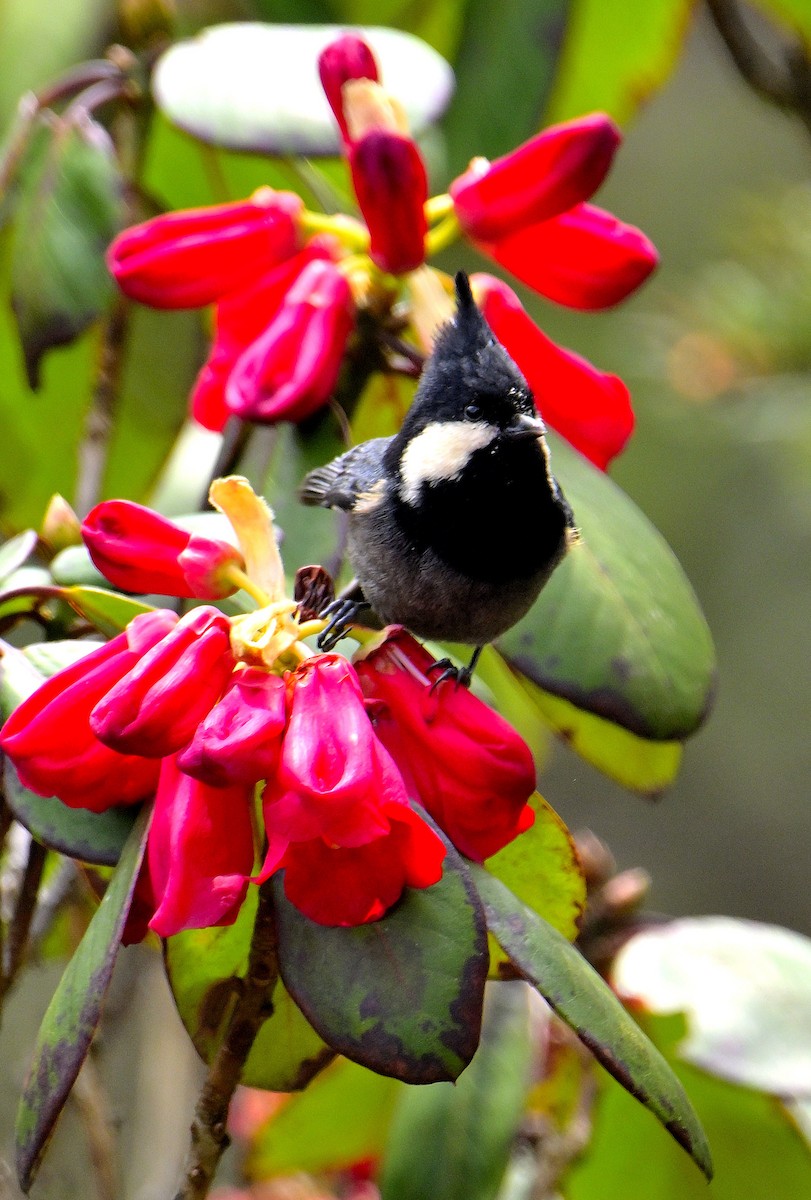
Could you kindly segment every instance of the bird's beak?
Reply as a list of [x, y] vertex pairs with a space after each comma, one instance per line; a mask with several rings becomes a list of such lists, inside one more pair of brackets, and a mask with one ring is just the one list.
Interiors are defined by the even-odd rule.
[[541, 437], [545, 432], [545, 426], [540, 418], [521, 413], [517, 415], [511, 423], [505, 428], [504, 433], [508, 438], [518, 440]]

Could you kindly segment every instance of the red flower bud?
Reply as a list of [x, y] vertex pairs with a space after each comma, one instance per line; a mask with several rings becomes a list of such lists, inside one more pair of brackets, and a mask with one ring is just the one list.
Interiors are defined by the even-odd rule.
[[414, 141], [405, 135], [385, 129], [372, 129], [350, 146], [349, 162], [358, 203], [370, 233], [370, 257], [381, 269], [392, 274], [401, 274], [419, 267], [425, 261], [425, 236], [427, 228], [424, 207], [427, 196], [427, 178], [422, 158]]
[[336, 259], [336, 240], [326, 235], [320, 235], [311, 239], [304, 249], [268, 272], [255, 282], [228, 295], [218, 302], [216, 310], [216, 336], [208, 359], [198, 375], [191, 398], [192, 416], [203, 426], [216, 432], [221, 432], [230, 414], [225, 397], [228, 379], [241, 355], [263, 334], [279, 312], [290, 290], [308, 263], [318, 259]]
[[460, 224], [469, 237], [486, 242], [500, 239], [529, 224], [534, 224], [556, 216], [591, 196], [603, 181], [621, 139], [619, 130], [606, 114], [595, 113], [576, 120], [550, 127], [505, 156], [490, 163], [482, 159], [474, 160], [466, 172], [452, 183], [449, 189]]
[[206, 305], [251, 281], [298, 250], [300, 238], [298, 220], [304, 202], [294, 194], [261, 188], [247, 200], [210, 207], [169, 213], [125, 230], [111, 243], [107, 256], [108, 267], [123, 291], [134, 299], [157, 308], [186, 308]]
[[602, 470], [623, 449], [634, 428], [634, 416], [627, 387], [618, 377], [600, 371], [582, 357], [557, 345], [537, 327], [507, 284], [487, 274], [476, 274], [470, 279], [478, 304], [495, 335], [511, 355], [529, 383], [542, 418]]
[[159, 594], [190, 598], [218, 599], [233, 594], [239, 587], [228, 579], [228, 567], [235, 566], [244, 570], [244, 561], [239, 551], [228, 543], [188, 533], [172, 522], [147, 508], [125, 500], [112, 500], [100, 503], [88, 514], [82, 526], [82, 536], [95, 565], [115, 587], [131, 592]]
[[407, 783], [412, 783], [421, 802], [461, 852], [474, 860], [482, 860], [497, 852], [532, 824], [534, 816], [527, 802], [535, 788], [535, 769], [530, 749], [506, 721], [466, 689], [448, 683], [431, 692], [429, 670], [434, 661], [426, 650], [400, 627], [393, 627], [385, 641], [357, 662], [356, 669], [365, 694], [372, 702], [376, 733], [395, 759]]
[[229, 689], [199, 725], [190, 744], [178, 755], [177, 762], [181, 770], [209, 784], [221, 787], [237, 783], [252, 784], [275, 775], [279, 760], [286, 717], [285, 680], [256, 667], [238, 668], [234, 673]]
[[288, 899], [311, 920], [329, 926], [353, 926], [379, 919], [398, 901], [405, 886], [420, 888], [429, 887], [441, 878], [445, 849], [440, 840], [424, 821], [406, 805], [392, 802], [382, 806], [382, 812], [389, 824], [388, 832], [357, 847], [330, 846], [323, 838], [291, 843], [280, 865], [284, 868], [284, 888]]
[[114, 806], [134, 803], [150, 796], [158, 781], [158, 763], [117, 752], [98, 741], [89, 724], [90, 714], [97, 702], [137, 664], [142, 654], [161, 640], [177, 623], [176, 614], [160, 610], [136, 616], [127, 633], [123, 633], [48, 679], [9, 716], [0, 735], [0, 745], [14, 765], [24, 786], [42, 796], [56, 796], [69, 806], [100, 812]]
[[102, 742], [120, 752], [155, 758], [175, 753], [191, 739], [198, 725], [222, 694], [235, 664], [230, 647], [230, 625], [228, 619], [216, 609], [204, 605], [189, 612], [121, 678], [94, 707], [90, 717], [91, 729]]
[[228, 925], [234, 923], [246, 894], [254, 857], [251, 817], [252, 787], [241, 785], [220, 788], [209, 786], [180, 772], [172, 757], [163, 760], [148, 840], [146, 865], [157, 908], [148, 925], [160, 936], [167, 937], [186, 929]]
[[528, 226], [500, 240], [481, 244], [481, 249], [528, 286], [558, 303], [582, 310], [602, 309], [618, 303], [641, 285], [657, 265], [658, 257], [655, 247], [639, 229], [621, 222], [611, 214], [588, 204], [580, 204], [559, 216], [532, 226]]
[[347, 33], [342, 35], [324, 49], [318, 59], [319, 76], [328, 101], [340, 128], [344, 141], [348, 141], [347, 123], [344, 115], [342, 91], [344, 83], [354, 79], [369, 79], [377, 82], [379, 78], [379, 69], [372, 50], [363, 40], [354, 34]]
[[321, 407], [330, 396], [338, 375], [347, 338], [353, 326], [354, 308], [351, 290], [345, 278], [330, 261], [313, 261], [306, 266], [289, 292], [281, 308], [266, 330], [239, 358], [229, 378], [226, 390], [226, 400], [230, 411], [246, 420], [271, 423], [281, 420], [301, 421]]

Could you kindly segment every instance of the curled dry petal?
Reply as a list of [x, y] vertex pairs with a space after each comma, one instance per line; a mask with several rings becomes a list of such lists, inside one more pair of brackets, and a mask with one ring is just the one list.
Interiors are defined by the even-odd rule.
[[606, 114], [596, 113], [572, 121], [550, 127], [492, 163], [476, 158], [467, 171], [452, 183], [449, 190], [459, 222], [468, 236], [484, 242], [500, 239], [528, 225], [537, 223], [558, 215], [589, 198], [600, 185], [608, 171], [621, 138], [619, 130]]
[[627, 387], [619, 377], [600, 371], [584, 358], [555, 344], [535, 324], [513, 291], [503, 281], [486, 274], [476, 274], [470, 278], [476, 299], [495, 335], [508, 351], [526, 378], [543, 419], [602, 470], [623, 449], [634, 428], [634, 416]]

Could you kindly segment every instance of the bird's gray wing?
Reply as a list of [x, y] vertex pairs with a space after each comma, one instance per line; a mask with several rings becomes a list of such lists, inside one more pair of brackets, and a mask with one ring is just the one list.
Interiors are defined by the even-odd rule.
[[391, 438], [377, 438], [360, 444], [329, 463], [310, 472], [304, 479], [299, 489], [299, 497], [302, 503], [309, 506], [319, 506], [357, 512], [374, 505], [381, 499], [385, 485], [383, 470], [383, 456]]

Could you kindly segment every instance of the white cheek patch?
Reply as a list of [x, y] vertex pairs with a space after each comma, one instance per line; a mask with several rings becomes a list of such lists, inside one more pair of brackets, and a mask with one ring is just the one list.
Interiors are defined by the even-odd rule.
[[459, 477], [474, 452], [489, 445], [498, 435], [498, 428], [483, 422], [452, 421], [431, 423], [410, 442], [402, 456], [400, 466], [401, 482], [400, 495], [407, 504], [418, 504], [422, 485], [449, 481]]

